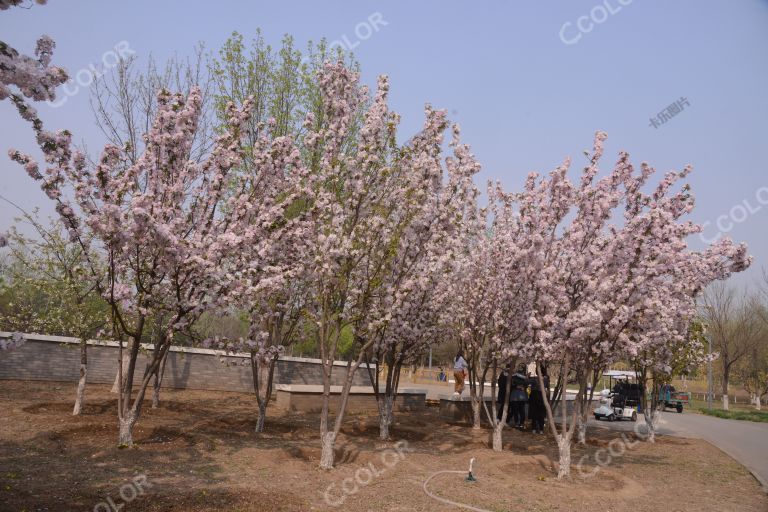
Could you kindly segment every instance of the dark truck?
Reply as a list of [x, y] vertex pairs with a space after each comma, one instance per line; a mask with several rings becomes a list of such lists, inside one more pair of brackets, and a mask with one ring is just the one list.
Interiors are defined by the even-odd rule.
[[690, 392], [678, 391], [671, 384], [663, 384], [659, 390], [659, 404], [662, 410], [666, 410], [668, 407], [675, 409], [678, 413], [682, 413], [684, 404], [686, 405], [690, 405]]

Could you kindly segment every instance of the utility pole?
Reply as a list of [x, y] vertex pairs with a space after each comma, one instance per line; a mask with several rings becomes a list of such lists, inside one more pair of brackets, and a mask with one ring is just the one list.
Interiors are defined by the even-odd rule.
[[712, 344], [711, 335], [707, 335], [708, 345], [708, 375], [707, 379], [708, 385], [707, 400], [707, 404], [708, 410], [712, 410], [712, 394], [713, 390], [712, 375]]
[[432, 347], [430, 344], [429, 351], [429, 368], [431, 371], [432, 367]]

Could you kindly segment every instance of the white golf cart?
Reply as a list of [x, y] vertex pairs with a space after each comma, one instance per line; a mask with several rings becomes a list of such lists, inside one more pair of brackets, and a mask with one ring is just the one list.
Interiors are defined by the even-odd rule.
[[609, 370], [603, 373], [603, 378], [608, 377], [608, 388], [602, 390], [600, 404], [594, 411], [595, 420], [605, 419], [609, 421], [624, 420], [636, 421], [642, 395], [642, 389], [637, 383], [630, 382], [636, 378], [635, 372]]

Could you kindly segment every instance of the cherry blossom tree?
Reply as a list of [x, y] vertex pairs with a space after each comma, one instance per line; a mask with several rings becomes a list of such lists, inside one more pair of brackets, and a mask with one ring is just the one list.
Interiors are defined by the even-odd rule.
[[[505, 193], [499, 184], [489, 184], [488, 191], [489, 206], [481, 210], [474, 223], [475, 235], [464, 248], [462, 265], [458, 267], [451, 292], [453, 308], [451, 314], [469, 367], [470, 395], [473, 414], [473, 428], [480, 428], [483, 409], [493, 429], [492, 446], [497, 452], [502, 450], [502, 432], [506, 422], [509, 399], [502, 404], [497, 403], [497, 377], [506, 369], [509, 374], [503, 396], [509, 397], [512, 387], [513, 371], [518, 362], [528, 358], [527, 327], [526, 317], [519, 314], [528, 298], [530, 283], [524, 270], [529, 262], [530, 253], [526, 245], [525, 227], [515, 209], [516, 195]], [[489, 409], [484, 398], [484, 390], [490, 371], [491, 405]]]
[[[656, 287], [648, 290], [642, 306], [638, 308], [631, 330], [631, 343], [628, 347], [629, 357], [637, 370], [639, 383], [650, 392], [650, 401], [645, 394], [643, 407], [649, 442], [655, 442], [655, 433], [659, 418], [659, 388], [662, 383], [667, 383], [675, 368], [690, 368], [706, 362], [703, 337], [694, 320], [697, 312], [696, 301], [706, 287], [715, 281], [727, 279], [732, 273], [742, 271], [750, 265], [752, 258], [747, 254], [745, 245], [736, 245], [727, 238], [717, 242], [701, 252], [678, 251], [682, 256], [673, 271], [677, 275], [665, 282], [659, 282]], [[688, 229], [699, 230], [698, 226], [694, 225]]]
[[[247, 337], [230, 340], [225, 338], [205, 339], [203, 345], [217, 347], [232, 352], [246, 352], [250, 355], [248, 362], [251, 368], [254, 391], [258, 407], [258, 417], [255, 429], [256, 433], [264, 431], [268, 405], [272, 394], [275, 367], [279, 358], [291, 344], [297, 340], [305, 323], [305, 307], [307, 292], [302, 276], [303, 267], [301, 258], [302, 246], [299, 240], [291, 239], [291, 243], [282, 244], [283, 250], [272, 251], [272, 260], [268, 266], [240, 281], [228, 302], [246, 310], [249, 325]], [[287, 237], [296, 232], [296, 225], [284, 231]]]
[[[402, 176], [402, 199], [397, 205], [399, 210], [396, 214], [399, 220], [381, 274], [381, 283], [366, 311], [366, 322], [379, 318], [378, 327], [368, 334], [375, 339], [371, 352], [375, 361], [386, 363], [385, 367], [377, 366], [371, 380], [379, 409], [381, 439], [388, 439], [402, 366], [418, 358], [432, 344], [447, 337], [445, 307], [447, 298], [442, 284], [446, 275], [450, 275], [456, 264], [468, 215], [475, 217], [477, 191], [472, 183], [479, 166], [467, 147], [459, 142], [459, 126], [453, 125], [452, 155], [445, 159], [445, 171], [441, 164], [441, 144], [448, 125], [444, 111], [436, 111], [427, 105], [425, 127], [403, 147], [397, 155], [394, 166]], [[385, 390], [380, 393], [380, 378], [383, 370]]]
[[[189, 160], [201, 104], [200, 92], [194, 87], [188, 97], [160, 90], [156, 119], [145, 139], [145, 150], [134, 164], [121, 148], [108, 145], [96, 163], [91, 167], [82, 153], [70, 151], [68, 132], [52, 134], [39, 130], [38, 136], [48, 164], [44, 178], [32, 157], [13, 150], [10, 156], [25, 167], [30, 176], [41, 181], [43, 190], [57, 203], [57, 209], [72, 238], [89, 250], [102, 250], [108, 267], [105, 274], [93, 273], [99, 289], [110, 305], [116, 332], [129, 337], [127, 369], [120, 363], [118, 411], [121, 445], [132, 445], [132, 429], [139, 417], [147, 386], [174, 340], [174, 334], [188, 331], [202, 312], [217, 307], [244, 274], [262, 264], [259, 254], [269, 254], [275, 224], [281, 217], [283, 207], [276, 198], [287, 168], [299, 163], [299, 153], [286, 138], [275, 138], [256, 151], [263, 164], [255, 174], [242, 175], [229, 195], [230, 178], [243, 160], [241, 129], [249, 114], [249, 103], [239, 110], [231, 106], [229, 125], [216, 140], [209, 157], [199, 162]], [[149, 318], [167, 316], [167, 328], [154, 343], [161, 348], [154, 350], [133, 397], [134, 376], [141, 342]], [[92, 249], [82, 238], [86, 228], [101, 245]], [[74, 191], [75, 207], [65, 198], [65, 186]], [[123, 343], [118, 358], [122, 361]]]
[[346, 403], [353, 376], [362, 361], [362, 354], [347, 366], [347, 372], [334, 424], [329, 426], [331, 376], [342, 330], [354, 324], [355, 303], [363, 300], [370, 282], [362, 272], [378, 247], [369, 245], [370, 240], [380, 229], [382, 238], [388, 235], [384, 230], [387, 220], [386, 176], [381, 170], [386, 163], [379, 160], [386, 155], [389, 140], [394, 137], [387, 127], [388, 114], [385, 102], [387, 84], [382, 81], [377, 103], [366, 115], [365, 131], [360, 138], [361, 150], [356, 158], [344, 154], [344, 144], [353, 142], [349, 129], [355, 114], [365, 99], [368, 90], [358, 87], [358, 76], [340, 65], [330, 64], [318, 78], [324, 95], [322, 116], [308, 116], [305, 122], [308, 126], [304, 142], [310, 153], [310, 174], [306, 184], [311, 202], [308, 206], [311, 223], [307, 228], [307, 234], [315, 243], [314, 248], [307, 254], [310, 295], [308, 302], [308, 314], [317, 327], [316, 337], [323, 365], [323, 394], [320, 424], [322, 450], [320, 466], [326, 470], [333, 467], [335, 441], [342, 424]]
[[[387, 109], [388, 80], [380, 76], [375, 96], [369, 99], [367, 88], [358, 85], [358, 74], [337, 63], [327, 63], [318, 80], [323, 108], [307, 116], [303, 146], [309, 172], [304, 188], [307, 201], [305, 236], [312, 242], [306, 255], [308, 290], [307, 312], [313, 323], [324, 372], [324, 390], [320, 424], [322, 447], [321, 468], [332, 468], [335, 442], [342, 423], [353, 376], [375, 345], [386, 353], [385, 345], [395, 343], [406, 331], [420, 326], [399, 321], [416, 322], [419, 315], [432, 315], [415, 304], [429, 290], [431, 269], [423, 275], [414, 273], [430, 260], [429, 240], [437, 240], [450, 218], [438, 208], [452, 194], [460, 196], [467, 182], [466, 176], [476, 173], [477, 164], [447, 163], [448, 184], [441, 183], [442, 170], [436, 161], [445, 126], [444, 115], [427, 108], [427, 120], [421, 137], [411, 148], [399, 149], [394, 140], [399, 117]], [[330, 425], [330, 399], [331, 377], [342, 334], [347, 328], [353, 332], [353, 355], [347, 366], [338, 409]], [[397, 377], [390, 373], [390, 389], [384, 403], [384, 434], [389, 426], [387, 400], [393, 400]], [[441, 265], [437, 258], [428, 265]], [[425, 233], [435, 228], [436, 234]]]
[[[312, 242], [306, 255], [308, 285], [310, 290], [307, 311], [316, 328], [315, 334], [323, 365], [323, 398], [320, 421], [322, 452], [320, 466], [329, 470], [333, 465], [335, 441], [342, 424], [353, 377], [375, 339], [364, 337], [361, 311], [367, 309], [378, 280], [377, 275], [386, 256], [396, 220], [395, 215], [401, 191], [393, 168], [389, 166], [397, 117], [386, 109], [388, 86], [386, 78], [380, 78], [376, 97], [364, 115], [363, 124], [358, 137], [350, 133], [355, 117], [367, 100], [367, 88], [358, 86], [358, 75], [339, 64], [328, 63], [319, 77], [323, 106], [320, 116], [308, 115], [306, 120], [307, 132], [303, 140], [307, 155], [309, 174], [305, 185], [309, 223], [304, 232]], [[358, 347], [357, 355], [347, 366], [338, 409], [333, 424], [329, 425], [331, 378], [342, 330], [355, 326], [355, 343]], [[358, 149], [354, 155], [346, 153], [346, 144], [356, 144]]]
[[[598, 131], [589, 164], [583, 169], [578, 186], [567, 178], [568, 161], [543, 180], [531, 175], [519, 202], [519, 212], [523, 225], [532, 227], [527, 235], [534, 250], [528, 274], [532, 277], [528, 310], [519, 312], [528, 318], [529, 343], [539, 366], [539, 379], [549, 423], [559, 447], [559, 479], [568, 476], [570, 471], [570, 446], [579, 415], [586, 403], [590, 370], [598, 370], [618, 354], [635, 355], [645, 328], [653, 339], [676, 338], [691, 319], [683, 298], [695, 296], [709, 280], [724, 278], [732, 271], [743, 269], [748, 263], [745, 247], [725, 241], [699, 253], [686, 250], [686, 237], [700, 229], [695, 224], [679, 220], [694, 207], [687, 185], [675, 193], [673, 186], [690, 172], [689, 167], [680, 172], [668, 172], [649, 196], [640, 191], [655, 171], [644, 164], [637, 174], [623, 152], [613, 170], [597, 181], [605, 134]], [[560, 426], [558, 431], [549, 397], [545, 394], [541, 368], [543, 364], [559, 365], [559, 382], [577, 381], [578, 387], [572, 414], [567, 413], [565, 392], [560, 397]], [[624, 218], [619, 221], [616, 212], [624, 208]], [[652, 300], [664, 294], [667, 302]]]

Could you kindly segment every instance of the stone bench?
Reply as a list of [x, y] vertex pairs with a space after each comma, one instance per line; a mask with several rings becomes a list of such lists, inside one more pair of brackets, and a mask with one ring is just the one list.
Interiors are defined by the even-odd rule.
[[[276, 405], [290, 412], [316, 413], [322, 410], [323, 385], [315, 385], [279, 384], [275, 386], [276, 392]], [[352, 386], [347, 402], [346, 413], [378, 412], [378, 408], [374, 391], [370, 386]], [[403, 389], [398, 391], [394, 406], [394, 410], [399, 412], [406, 411], [423, 410], [426, 406], [427, 389]], [[342, 386], [331, 386], [330, 391], [331, 395], [329, 406], [331, 411], [335, 412], [338, 408]]]

